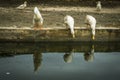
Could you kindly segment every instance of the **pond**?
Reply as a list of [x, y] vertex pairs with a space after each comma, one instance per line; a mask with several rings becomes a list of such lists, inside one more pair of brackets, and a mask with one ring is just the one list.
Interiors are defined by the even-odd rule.
[[73, 43], [0, 43], [0, 80], [120, 80], [119, 74], [120, 72], [120, 47], [119, 49], [120, 43]]

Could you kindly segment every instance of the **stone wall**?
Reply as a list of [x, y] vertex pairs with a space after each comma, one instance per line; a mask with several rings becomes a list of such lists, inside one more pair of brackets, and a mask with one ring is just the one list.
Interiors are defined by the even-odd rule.
[[27, 1], [29, 5], [30, 4], [35, 4], [33, 3], [39, 4], [37, 3], [41, 4], [45, 4], [56, 5], [66, 5], [66, 2], [68, 6], [69, 5], [74, 6], [81, 5], [85, 6], [89, 4], [89, 6], [91, 6], [97, 2], [98, 1], [102, 1], [102, 5], [107, 6], [119, 6], [120, 2], [119, 0], [0, 0], [0, 6], [4, 5], [5, 4], [14, 4], [14, 5], [22, 3], [25, 1]]
[[70, 1], [74, 2], [85, 1], [120, 1], [118, 0], [0, 0], [0, 2], [22, 2], [26, 1], [31, 2], [44, 2], [57, 1], [65, 1], [70, 2]]
[[57, 42], [66, 41], [74, 41], [72, 42], [81, 41], [87, 41], [85, 42], [93, 41], [97, 42], [102, 41], [120, 41], [120, 35], [117, 34], [120, 34], [120, 30], [119, 28], [107, 27], [109, 28], [105, 27], [96, 27], [96, 31], [95, 40], [92, 40], [91, 37], [91, 31], [89, 29], [82, 27], [81, 28], [77, 27], [75, 29], [75, 38], [71, 37], [73, 36], [71, 35], [69, 30], [64, 28], [45, 28], [39, 31], [40, 30], [34, 30], [30, 28], [11, 28], [1, 27], [0, 30], [0, 41], [6, 41], [21, 42], [40, 42], [45, 41], [43, 42], [49, 41], [54, 42], [59, 41]]

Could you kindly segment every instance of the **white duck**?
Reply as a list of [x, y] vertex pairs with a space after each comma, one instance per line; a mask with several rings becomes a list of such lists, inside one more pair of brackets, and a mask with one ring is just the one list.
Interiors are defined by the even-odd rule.
[[98, 1], [96, 6], [96, 10], [99, 11], [101, 11], [102, 6], [100, 1]]
[[90, 28], [92, 32], [92, 38], [94, 41], [95, 37], [95, 30], [96, 24], [96, 20], [93, 16], [89, 15], [86, 15], [85, 23], [90, 26]]
[[74, 26], [74, 21], [73, 17], [69, 16], [71, 15], [66, 15], [64, 18], [64, 22], [66, 25], [66, 27], [70, 28], [71, 33], [73, 38], [75, 37]]
[[39, 9], [36, 7], [35, 6], [34, 11], [33, 22], [34, 28], [40, 28], [40, 30], [43, 26], [43, 19], [41, 14], [40, 13]]
[[23, 9], [27, 7], [27, 1], [25, 1], [23, 5], [22, 3], [21, 5], [16, 8], [18, 9]]

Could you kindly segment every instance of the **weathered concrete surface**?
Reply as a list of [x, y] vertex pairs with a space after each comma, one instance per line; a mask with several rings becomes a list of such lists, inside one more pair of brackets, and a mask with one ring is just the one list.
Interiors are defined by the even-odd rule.
[[[6, 41], [21, 42], [39, 42], [54, 41], [52, 42], [57, 41], [94, 41], [91, 38], [91, 31], [88, 29], [84, 27], [76, 27], [75, 30], [75, 38], [72, 38], [72, 37], [69, 30], [64, 28], [59, 28], [61, 27], [57, 28], [58, 27], [52, 28], [43, 28], [40, 30], [35, 30], [32, 28], [26, 27], [22, 28], [6, 27], [0, 27], [0, 41]], [[96, 34], [94, 42], [95, 41], [120, 41], [120, 28], [108, 27], [96, 27]]]

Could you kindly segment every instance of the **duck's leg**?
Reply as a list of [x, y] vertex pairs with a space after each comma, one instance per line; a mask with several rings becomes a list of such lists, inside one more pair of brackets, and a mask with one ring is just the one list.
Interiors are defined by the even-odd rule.
[[96, 39], [95, 38], [95, 29], [92, 29], [92, 40]]
[[75, 38], [75, 34], [74, 29], [70, 29], [71, 34], [73, 38]]
[[40, 27], [34, 27], [34, 30], [42, 30], [42, 28]]
[[96, 39], [95, 38], [94, 34], [92, 37], [92, 40]]
[[72, 37], [75, 38], [75, 34], [72, 34]]
[[35, 23], [34, 28], [34, 30], [41, 30], [43, 27], [43, 25], [39, 23]]

